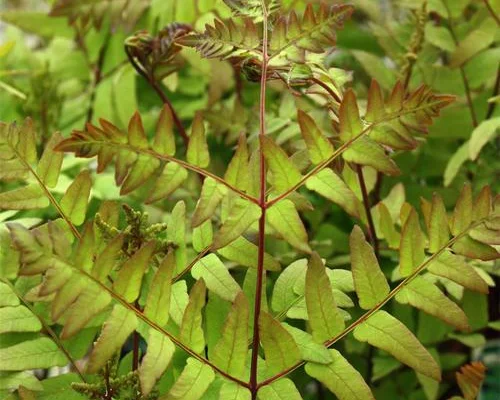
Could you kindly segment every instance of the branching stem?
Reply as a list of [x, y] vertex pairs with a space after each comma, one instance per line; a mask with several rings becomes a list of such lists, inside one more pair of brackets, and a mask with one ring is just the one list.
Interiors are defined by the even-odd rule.
[[259, 324], [259, 318], [261, 310], [264, 270], [265, 234], [266, 212], [266, 180], [265, 161], [263, 151], [263, 139], [266, 133], [265, 121], [266, 105], [266, 85], [268, 64], [269, 60], [268, 53], [268, 27], [267, 23], [268, 16], [265, 2], [262, 0], [263, 20], [262, 64], [260, 88], [259, 129], [259, 133], [260, 149], [259, 153], [260, 169], [260, 190], [259, 205], [261, 209], [261, 216], [259, 220], [258, 254], [257, 275], [255, 293], [255, 298], [253, 320], [253, 332], [251, 362], [249, 386], [253, 400], [257, 399], [258, 384], [257, 380], [258, 370], [258, 359], [260, 339]]

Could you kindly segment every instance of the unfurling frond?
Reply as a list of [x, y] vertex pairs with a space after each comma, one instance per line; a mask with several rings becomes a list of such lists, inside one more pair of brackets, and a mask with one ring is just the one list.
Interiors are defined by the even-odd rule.
[[[285, 74], [296, 75], [290, 68], [297, 64], [303, 65], [310, 59], [309, 55], [323, 53], [327, 47], [335, 46], [336, 40], [335, 30], [342, 28], [345, 20], [349, 18], [353, 11], [353, 7], [349, 5], [334, 5], [328, 6], [322, 3], [316, 12], [310, 3], [301, 19], [293, 10], [288, 16], [281, 16], [274, 22], [273, 27], [269, 34], [268, 53], [269, 61], [269, 74], [268, 79], [275, 79]], [[238, 0], [228, 0], [232, 8], [240, 15], [244, 15], [243, 26], [230, 19], [224, 22], [217, 19], [213, 25], [206, 25], [205, 33], [189, 35], [179, 40], [180, 44], [196, 48], [204, 57], [228, 59], [234, 63], [243, 65], [243, 73], [251, 80], [256, 80], [260, 73], [260, 66], [262, 62], [262, 35], [254, 19], [250, 18], [259, 15], [262, 1], [258, 0], [244, 3]], [[319, 60], [317, 55], [314, 60], [317, 64]], [[310, 76], [310, 69], [305, 75]]]

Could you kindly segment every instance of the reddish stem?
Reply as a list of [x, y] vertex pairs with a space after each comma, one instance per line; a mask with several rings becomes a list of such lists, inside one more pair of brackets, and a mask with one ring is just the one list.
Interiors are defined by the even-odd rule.
[[263, 6], [263, 47], [260, 96], [260, 104], [259, 117], [260, 127], [259, 131], [260, 159], [260, 190], [259, 205], [261, 209], [261, 216], [259, 220], [258, 262], [253, 322], [253, 333], [250, 378], [249, 384], [253, 400], [257, 399], [258, 384], [257, 379], [259, 346], [260, 342], [259, 319], [261, 308], [263, 286], [264, 270], [265, 234], [266, 208], [266, 180], [265, 161], [263, 151], [263, 138], [266, 133], [265, 121], [266, 103], [266, 84], [268, 64], [267, 21], [267, 9]]

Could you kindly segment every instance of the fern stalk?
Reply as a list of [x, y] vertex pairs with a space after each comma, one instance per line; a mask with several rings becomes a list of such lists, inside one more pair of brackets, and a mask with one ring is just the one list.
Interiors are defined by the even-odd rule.
[[253, 333], [251, 363], [250, 376], [250, 389], [253, 400], [257, 399], [258, 384], [257, 380], [258, 366], [258, 359], [260, 338], [259, 329], [259, 318], [261, 310], [262, 293], [263, 287], [265, 242], [266, 204], [266, 183], [265, 162], [263, 150], [263, 138], [266, 133], [265, 121], [266, 103], [266, 83], [268, 64], [269, 60], [268, 53], [268, 18], [267, 9], [264, 0], [262, 0], [263, 22], [262, 63], [260, 87], [260, 96], [259, 119], [260, 126], [259, 131], [259, 140], [260, 150], [259, 154], [260, 168], [260, 190], [259, 205], [261, 209], [261, 215], [259, 221], [258, 256], [257, 271], [253, 323]]

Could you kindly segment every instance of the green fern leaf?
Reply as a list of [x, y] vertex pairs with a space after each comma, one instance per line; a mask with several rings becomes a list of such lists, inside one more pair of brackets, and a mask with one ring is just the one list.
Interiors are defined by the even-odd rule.
[[306, 144], [312, 164], [318, 164], [329, 159], [332, 155], [334, 150], [331, 143], [322, 133], [312, 118], [304, 112], [298, 109], [298, 120], [303, 138]]
[[487, 284], [479, 275], [472, 266], [468, 265], [464, 258], [447, 251], [445, 251], [437, 258], [430, 263], [428, 269], [431, 273], [451, 280], [468, 289], [484, 293], [488, 293], [488, 288]]
[[396, 301], [405, 304], [409, 304], [442, 320], [458, 329], [465, 331], [470, 329], [465, 313], [451, 300], [447, 297], [431, 282], [422, 277], [417, 276], [395, 296]]
[[193, 358], [188, 358], [187, 363], [183, 371], [170, 390], [166, 395], [160, 397], [159, 400], [197, 400], [201, 399], [203, 395], [215, 378], [215, 374], [211, 367], [208, 366]]
[[222, 298], [229, 301], [233, 301], [241, 290], [241, 289], [226, 267], [218, 257], [214, 254], [210, 254], [202, 258], [192, 267], [192, 275], [195, 279], [199, 279], [203, 280], [208, 288]]
[[402, 276], [407, 276], [413, 272], [424, 259], [425, 255], [425, 246], [424, 237], [420, 227], [418, 215], [412, 207], [409, 215], [406, 219], [401, 233], [400, 254], [400, 271]]
[[261, 217], [261, 210], [259, 206], [239, 197], [233, 204], [226, 219], [220, 229], [215, 236], [212, 246], [213, 249], [216, 250], [226, 246], [235, 240], [240, 236], [255, 222]]
[[259, 320], [259, 328], [262, 345], [264, 349], [267, 369], [271, 375], [287, 369], [301, 360], [301, 355], [298, 347], [291, 334], [276, 320], [269, 313], [261, 312]]
[[306, 187], [310, 190], [314, 191], [340, 206], [353, 217], [359, 218], [362, 207], [361, 203], [354, 193], [340, 177], [327, 167], [316, 174], [307, 179], [306, 183]]
[[27, 340], [17, 344], [0, 349], [0, 371], [17, 371], [37, 369], [44, 369], [56, 366], [62, 367], [68, 363], [67, 359], [65, 355], [55, 343], [50, 338], [42, 337], [31, 340]]
[[203, 183], [202, 190], [195, 210], [192, 217], [192, 226], [196, 227], [200, 225], [211, 217], [213, 216], [217, 207], [220, 203], [227, 193], [227, 188], [211, 178], [206, 178]]
[[377, 259], [373, 250], [366, 240], [361, 228], [355, 225], [350, 237], [351, 266], [356, 292], [359, 298], [360, 307], [367, 310], [372, 308], [382, 301], [389, 292], [389, 286], [385, 277], [379, 266]]
[[296, 209], [292, 201], [288, 199], [285, 199], [277, 203], [267, 210], [266, 214], [268, 223], [289, 243], [294, 247], [303, 252], [310, 253], [311, 249], [308, 244], [308, 239], [306, 230]]
[[418, 372], [435, 380], [441, 380], [441, 375], [440, 368], [433, 358], [410, 331], [399, 321], [385, 311], [377, 311], [365, 321], [359, 325], [354, 330], [354, 336], [358, 341], [367, 342], [372, 345], [386, 351], [400, 361]]
[[362, 376], [337, 350], [329, 350], [332, 360], [328, 365], [323, 365], [310, 362], [306, 364], [305, 369], [307, 374], [321, 382], [340, 400], [373, 400], [375, 399], [369, 387], [364, 380]]
[[150, 241], [142, 247], [130, 258], [122, 265], [114, 282], [113, 287], [117, 294], [121, 295], [127, 302], [131, 303], [135, 301], [139, 296], [143, 277], [149, 264], [151, 258], [155, 249], [156, 244], [154, 241]]
[[242, 379], [245, 371], [246, 360], [248, 352], [249, 328], [249, 304], [244, 294], [241, 290], [236, 297], [227, 317], [222, 330], [221, 336], [216, 345], [213, 354], [213, 362], [217, 367], [233, 376]]
[[[253, 243], [241, 236], [228, 245], [222, 248], [217, 250], [217, 253], [231, 261], [235, 262], [239, 265], [257, 269], [258, 259], [258, 247]], [[279, 262], [268, 253], [264, 252], [264, 269], [271, 271], [279, 271], [281, 267]]]
[[68, 188], [60, 202], [60, 206], [64, 213], [74, 225], [80, 225], [84, 222], [92, 183], [88, 169], [79, 173], [79, 174]]
[[219, 400], [251, 400], [251, 392], [247, 389], [234, 382], [224, 382], [221, 387], [219, 395]]
[[268, 385], [266, 385], [260, 388], [257, 395], [258, 400], [303, 400], [298, 390], [292, 380], [286, 378], [282, 378]]
[[42, 327], [40, 321], [29, 309], [24, 306], [18, 305], [20, 306], [9, 306], [0, 308], [0, 333], [13, 332], [38, 332]]
[[291, 188], [300, 181], [301, 177], [300, 173], [293, 163], [289, 159], [286, 153], [269, 137], [266, 136], [262, 138], [263, 153], [272, 176], [272, 184], [277, 194], [285, 191]]
[[342, 316], [339, 312], [333, 296], [332, 289], [329, 279], [326, 273], [325, 266], [317, 253], [313, 253], [308, 265], [306, 276], [305, 289], [305, 297], [309, 321], [314, 339], [319, 343], [321, 343], [331, 338], [343, 330], [344, 326], [344, 320]]
[[189, 297], [189, 301], [184, 312], [180, 329], [179, 338], [183, 343], [197, 353], [201, 353], [205, 346], [205, 338], [202, 323], [202, 309], [205, 304], [206, 288], [204, 280], [200, 278], [192, 288]]
[[151, 320], [161, 326], [165, 326], [168, 321], [170, 305], [172, 280], [174, 269], [175, 271], [175, 259], [173, 251], [169, 251], [167, 255], [160, 265], [153, 278], [148, 294], [144, 310], [144, 314]]
[[123, 345], [129, 336], [135, 329], [138, 323], [137, 318], [134, 313], [120, 305], [115, 305], [111, 314], [103, 326], [102, 331], [91, 352], [87, 368], [87, 373], [97, 373], [106, 363]]
[[205, 133], [204, 123], [203, 122], [202, 115], [199, 111], [195, 116], [192, 126], [190, 139], [187, 151], [187, 160], [190, 164], [195, 165], [201, 167], [207, 167], [210, 161], [210, 157], [206, 140]]
[[175, 350], [175, 346], [169, 338], [160, 332], [153, 329], [149, 329], [149, 334], [147, 340], [148, 349], [144, 357], [138, 370], [141, 387], [141, 391], [143, 395], [148, 395], [154, 387], [157, 380], [162, 376], [172, 359]]

